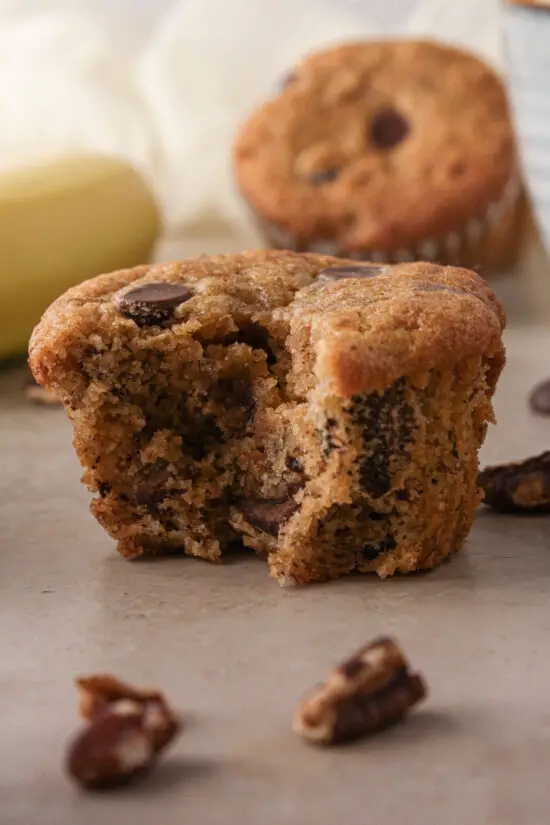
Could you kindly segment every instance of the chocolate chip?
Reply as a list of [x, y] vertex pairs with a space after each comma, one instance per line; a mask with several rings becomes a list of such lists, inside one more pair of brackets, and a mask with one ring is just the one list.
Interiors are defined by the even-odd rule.
[[328, 458], [331, 452], [338, 449], [341, 447], [336, 431], [338, 424], [335, 418], [328, 418], [325, 423], [325, 427], [319, 431], [319, 436], [322, 442], [323, 448], [323, 454], [325, 458]]
[[303, 466], [301, 462], [298, 458], [291, 456], [286, 456], [286, 466], [291, 470], [295, 472], [299, 473], [303, 471]]
[[276, 363], [276, 356], [270, 345], [269, 333], [267, 329], [258, 324], [253, 323], [249, 323], [242, 326], [238, 331], [225, 337], [223, 343], [228, 346], [235, 343], [242, 343], [249, 346], [253, 349], [262, 350], [266, 353], [266, 360], [269, 365]]
[[373, 561], [377, 559], [382, 554], [396, 548], [396, 542], [392, 535], [387, 537], [375, 545], [367, 545], [362, 549], [361, 554], [366, 560]]
[[353, 278], [370, 278], [379, 275], [384, 271], [385, 267], [374, 265], [366, 265], [364, 266], [358, 265], [356, 266], [350, 266], [332, 267], [321, 270], [317, 276], [317, 282], [330, 282]]
[[176, 307], [190, 299], [192, 295], [191, 289], [181, 284], [161, 283], [149, 283], [124, 293], [118, 293], [115, 298], [115, 305], [120, 313], [134, 321], [139, 326], [147, 326], [159, 324], [171, 317]]
[[269, 499], [245, 498], [241, 499], [238, 505], [240, 511], [249, 523], [260, 530], [273, 536], [277, 536], [282, 525], [298, 510], [299, 506], [291, 496], [283, 498], [275, 499]]
[[379, 498], [389, 492], [392, 486], [395, 469], [409, 459], [405, 447], [412, 441], [417, 423], [414, 412], [407, 400], [407, 379], [401, 378], [382, 393], [375, 392], [351, 397], [350, 416], [354, 424], [361, 430], [364, 447], [363, 454], [359, 461], [359, 475], [362, 490], [374, 499]]
[[529, 402], [532, 410], [537, 413], [544, 415], [550, 415], [550, 379], [536, 386], [529, 396]]
[[332, 182], [339, 176], [339, 169], [330, 166], [329, 168], [312, 171], [307, 177], [308, 182], [315, 186], [319, 186], [328, 183]]
[[375, 147], [381, 149], [389, 149], [403, 141], [410, 131], [410, 127], [408, 121], [398, 112], [390, 108], [377, 113], [371, 123], [371, 139]]
[[101, 498], [105, 498], [111, 491], [111, 485], [107, 483], [100, 482], [98, 486], [98, 491]]
[[374, 561], [377, 559], [381, 552], [376, 545], [367, 544], [361, 551], [361, 555], [364, 556], [367, 561]]
[[135, 491], [135, 500], [137, 504], [145, 506], [152, 510], [168, 495], [169, 491], [165, 489], [165, 485], [170, 476], [168, 468], [168, 463], [163, 459], [159, 459], [151, 465], [148, 465], [143, 471], [139, 482]]

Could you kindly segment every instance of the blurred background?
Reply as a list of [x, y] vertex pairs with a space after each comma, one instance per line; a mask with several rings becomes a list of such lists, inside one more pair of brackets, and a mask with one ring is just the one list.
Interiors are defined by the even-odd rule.
[[[133, 265], [137, 256], [153, 254], [157, 260], [261, 246], [234, 184], [229, 155], [236, 129], [253, 107], [271, 93], [279, 78], [305, 53], [334, 42], [389, 36], [428, 37], [467, 48], [513, 78], [526, 75], [507, 63], [505, 7], [494, 0], [261, 0], [0, 0], [0, 241], [4, 249], [0, 277], [0, 358], [21, 347], [30, 332], [29, 323], [66, 287], [108, 266]], [[550, 280], [547, 261], [533, 224], [529, 225], [519, 268], [503, 274], [496, 286], [516, 319], [550, 319]], [[121, 159], [135, 169], [156, 203], [156, 217], [147, 203], [140, 213], [143, 227], [129, 206], [144, 203], [147, 195], [121, 172], [86, 167], [52, 168], [51, 161], [78, 153]], [[107, 209], [89, 195], [91, 177], [111, 179]], [[532, 40], [513, 52], [520, 64], [533, 50]], [[132, 236], [130, 223], [142, 234], [142, 244]], [[99, 246], [108, 247], [105, 257], [99, 256]], [[543, 13], [550, 28], [550, 13]], [[550, 148], [543, 163], [550, 163]], [[28, 309], [23, 319], [22, 301]]]
[[126, 158], [152, 182], [161, 206], [166, 227], [170, 232], [213, 212], [240, 226], [243, 220], [239, 199], [235, 195], [227, 158], [236, 128], [252, 107], [270, 93], [277, 80], [301, 55], [330, 43], [388, 35], [429, 36], [466, 46], [495, 64], [500, 65], [499, 8], [495, 0], [373, 0], [141, 0], [0, 0], [0, 110], [3, 126], [0, 136], [0, 169], [33, 159], [74, 150], [96, 151]]

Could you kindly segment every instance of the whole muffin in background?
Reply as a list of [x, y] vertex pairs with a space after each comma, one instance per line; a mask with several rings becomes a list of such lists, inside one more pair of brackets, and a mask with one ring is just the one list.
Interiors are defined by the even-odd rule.
[[518, 251], [522, 205], [516, 147], [505, 90], [497, 75], [479, 59], [457, 49], [428, 42], [391, 41], [347, 44], [308, 56], [282, 81], [278, 94], [255, 111], [241, 129], [233, 151], [237, 182], [272, 247], [328, 254], [360, 260], [397, 262], [418, 259], [479, 267], [482, 271], [503, 270], [513, 263]]

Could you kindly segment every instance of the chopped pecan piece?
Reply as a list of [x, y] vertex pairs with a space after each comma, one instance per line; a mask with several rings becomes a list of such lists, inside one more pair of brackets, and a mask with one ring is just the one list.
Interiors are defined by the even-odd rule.
[[478, 484], [483, 489], [485, 496], [484, 500], [485, 504], [500, 512], [546, 513], [550, 511], [550, 450], [539, 455], [520, 462], [488, 467], [478, 475]]
[[395, 641], [389, 638], [381, 638], [359, 650], [354, 656], [333, 669], [325, 683], [314, 690], [311, 695], [301, 702], [294, 717], [294, 730], [312, 743], [329, 745], [352, 740], [384, 728], [402, 718], [410, 708], [426, 696], [426, 687], [422, 677], [409, 671], [407, 661]]
[[151, 767], [159, 754], [178, 733], [181, 726], [180, 719], [168, 705], [160, 692], [156, 691], [135, 689], [111, 676], [100, 675], [76, 679], [81, 698], [79, 711], [90, 722], [75, 738], [69, 748], [67, 758], [67, 772], [82, 786], [89, 789], [106, 789], [125, 784]]

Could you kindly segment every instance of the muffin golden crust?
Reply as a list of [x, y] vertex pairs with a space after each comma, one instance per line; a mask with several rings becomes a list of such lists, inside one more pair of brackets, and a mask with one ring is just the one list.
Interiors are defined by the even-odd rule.
[[344, 45], [306, 57], [288, 76], [278, 94], [255, 111], [239, 132], [234, 149], [236, 176], [243, 195], [253, 209], [267, 238], [274, 246], [379, 261], [416, 259], [497, 267], [512, 259], [517, 245], [513, 230], [521, 213], [516, 149], [505, 90], [497, 75], [477, 58], [457, 49], [428, 42], [388, 41]]
[[37, 380], [62, 399], [75, 428], [75, 446], [86, 471], [84, 480], [96, 495], [91, 508], [126, 556], [179, 551], [217, 561], [238, 541], [267, 556], [272, 575], [284, 583], [331, 579], [356, 569], [381, 575], [432, 567], [459, 547], [469, 529], [478, 502], [477, 453], [492, 415], [491, 397], [504, 360], [501, 333], [505, 321], [502, 308], [486, 284], [472, 272], [422, 263], [394, 266], [360, 265], [326, 256], [260, 251], [142, 267], [101, 276], [67, 292], [47, 310], [30, 343], [30, 365]]

